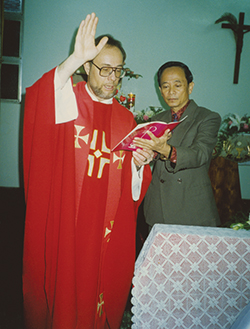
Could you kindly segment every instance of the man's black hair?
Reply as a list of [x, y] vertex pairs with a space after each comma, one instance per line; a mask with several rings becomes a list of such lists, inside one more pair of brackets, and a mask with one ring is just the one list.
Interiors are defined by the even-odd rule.
[[123, 47], [121, 42], [117, 40], [112, 36], [108, 34], [104, 34], [106, 35], [101, 35], [95, 39], [95, 45], [97, 45], [104, 36], [108, 37], [108, 40], [106, 44], [107, 45], [112, 47], [112, 46], [116, 47], [121, 51], [123, 58], [123, 62], [125, 62], [126, 57], [126, 53]]
[[187, 80], [188, 84], [193, 81], [193, 76], [188, 66], [181, 62], [175, 61], [171, 61], [164, 63], [159, 69], [157, 73], [158, 83], [158, 84], [160, 88], [161, 81], [161, 77], [163, 72], [166, 68], [173, 67], [180, 67], [184, 70], [185, 76]]

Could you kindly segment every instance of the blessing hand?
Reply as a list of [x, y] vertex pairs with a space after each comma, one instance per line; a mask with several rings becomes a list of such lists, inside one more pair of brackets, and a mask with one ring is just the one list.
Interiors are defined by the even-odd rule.
[[95, 36], [98, 19], [94, 13], [90, 14], [92, 15], [87, 15], [85, 20], [82, 21], [80, 25], [77, 33], [75, 42], [74, 51], [65, 61], [58, 66], [58, 73], [61, 83], [62, 88], [68, 80], [77, 69], [85, 63], [95, 58], [99, 53], [105, 45], [108, 40], [107, 36], [102, 38], [97, 46], [95, 44]]
[[99, 53], [105, 45], [109, 38], [105, 37], [104, 36], [96, 47], [95, 42], [95, 37], [96, 29], [98, 21], [98, 18], [95, 13], [92, 13], [87, 15], [85, 20], [82, 21], [79, 27], [76, 37], [74, 49], [74, 53], [75, 58], [82, 60], [82, 64], [95, 58]]

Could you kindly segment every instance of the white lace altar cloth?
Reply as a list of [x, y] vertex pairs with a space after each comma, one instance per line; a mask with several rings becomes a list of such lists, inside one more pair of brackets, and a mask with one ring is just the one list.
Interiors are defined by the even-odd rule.
[[158, 328], [171, 329], [210, 329], [229, 328], [243, 309], [250, 302], [250, 232], [243, 230], [236, 231], [232, 229], [156, 224], [151, 231], [136, 261], [132, 292], [132, 329]]

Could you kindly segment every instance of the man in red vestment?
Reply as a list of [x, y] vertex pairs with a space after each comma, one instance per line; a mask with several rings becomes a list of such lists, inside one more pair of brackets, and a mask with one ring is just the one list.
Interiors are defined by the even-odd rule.
[[[98, 20], [94, 13], [81, 22], [76, 38], [74, 52], [61, 65], [47, 73], [31, 87], [27, 89], [24, 122], [24, 173], [26, 206], [26, 214], [23, 268], [23, 286], [25, 321], [26, 329], [68, 329], [119, 328], [125, 307], [132, 279], [135, 254], [135, 236], [137, 209], [144, 196], [151, 179], [151, 172], [148, 163], [152, 160], [153, 152], [145, 149], [134, 152], [111, 152], [112, 148], [136, 125], [133, 115], [113, 98], [118, 84], [124, 73], [123, 67], [126, 54], [119, 42], [111, 37], [103, 37], [95, 43], [95, 33]], [[87, 83], [79, 83], [73, 88], [70, 77], [83, 63], [88, 77]]]

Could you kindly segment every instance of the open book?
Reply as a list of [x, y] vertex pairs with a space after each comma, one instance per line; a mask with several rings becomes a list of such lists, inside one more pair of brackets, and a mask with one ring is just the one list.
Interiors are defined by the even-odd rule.
[[133, 143], [134, 138], [137, 137], [146, 139], [150, 140], [150, 138], [147, 132], [150, 131], [158, 138], [162, 136], [167, 129], [171, 131], [184, 120], [188, 116], [185, 116], [181, 121], [167, 123], [159, 121], [154, 121], [141, 124], [139, 124], [126, 136], [111, 150], [113, 151], [124, 150], [133, 151], [137, 149], [137, 148]]

